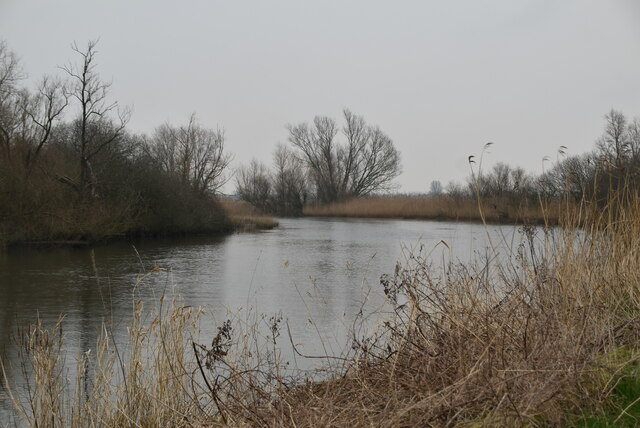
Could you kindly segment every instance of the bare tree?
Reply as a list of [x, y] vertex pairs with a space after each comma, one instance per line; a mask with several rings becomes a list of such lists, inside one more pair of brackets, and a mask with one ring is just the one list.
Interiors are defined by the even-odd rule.
[[80, 108], [80, 112], [77, 121], [78, 135], [74, 145], [80, 159], [80, 180], [77, 189], [84, 199], [95, 199], [97, 180], [91, 163], [94, 157], [109, 145], [114, 143], [122, 134], [129, 119], [130, 113], [128, 109], [121, 110], [116, 102], [108, 102], [108, 95], [111, 84], [101, 80], [96, 71], [95, 58], [97, 41], [89, 41], [85, 50], [81, 50], [76, 43], [72, 44], [72, 50], [80, 56], [80, 64], [70, 64], [61, 68], [71, 77], [70, 95], [78, 101]]
[[493, 168], [491, 172], [484, 177], [487, 181], [488, 185], [488, 194], [492, 196], [503, 196], [512, 188], [511, 179], [511, 167], [503, 162], [498, 162]]
[[185, 153], [191, 153], [191, 161], [185, 160], [185, 164], [189, 170], [191, 176], [190, 180], [196, 191], [203, 194], [208, 192], [217, 193], [219, 190], [229, 179], [224, 175], [232, 157], [224, 152], [224, 133], [219, 130], [206, 129], [198, 126], [193, 114], [186, 128], [181, 128], [178, 138], [181, 146], [186, 148]]
[[510, 182], [511, 188], [509, 189], [511, 193], [518, 196], [522, 196], [526, 195], [531, 191], [532, 187], [532, 180], [531, 178], [522, 167], [513, 167], [510, 172]]
[[[365, 126], [363, 118], [354, 115], [346, 109], [344, 113], [346, 124], [343, 131], [347, 138], [347, 162], [341, 162], [344, 166], [344, 187], [348, 196], [360, 196], [369, 194], [375, 191], [386, 190], [390, 187], [391, 181], [401, 173], [400, 155], [394, 146], [392, 141], [379, 127]], [[358, 131], [353, 133], [353, 128]]]
[[443, 194], [443, 187], [440, 181], [436, 180], [435, 180], [430, 183], [430, 185], [429, 196], [434, 197], [439, 196]]
[[623, 113], [612, 108], [604, 117], [606, 122], [604, 134], [597, 143], [598, 148], [608, 161], [612, 163], [617, 169], [621, 168], [625, 161], [629, 152], [629, 145], [627, 139], [627, 122]]
[[291, 150], [287, 147], [283, 145], [278, 145], [274, 153], [274, 164], [275, 170], [273, 176], [273, 208], [278, 214], [285, 215], [297, 215], [301, 214], [307, 198], [307, 186], [303, 161]]
[[12, 51], [9, 48], [6, 41], [0, 41], [0, 95], [4, 96], [6, 92], [11, 92], [11, 88], [15, 86], [18, 81], [22, 80], [25, 76], [20, 66], [18, 56]]
[[298, 149], [308, 168], [315, 187], [316, 196], [319, 201], [325, 203], [349, 197], [363, 196], [373, 192], [388, 189], [392, 180], [400, 174], [400, 156], [391, 139], [377, 127], [368, 126], [362, 117], [355, 115], [345, 108], [344, 113], [345, 124], [341, 130], [346, 140], [343, 144], [335, 140], [340, 130], [335, 121], [327, 117], [316, 117], [312, 127], [305, 123], [294, 126], [288, 126], [290, 143]]
[[25, 165], [27, 177], [29, 175], [42, 149], [50, 140], [54, 124], [60, 119], [63, 112], [69, 103], [69, 97], [64, 83], [60, 80], [44, 77], [35, 95], [30, 97], [25, 106], [25, 111], [31, 122], [32, 134], [32, 144], [28, 145], [25, 155]]
[[335, 138], [338, 132], [337, 126], [334, 120], [327, 117], [315, 117], [313, 127], [309, 127], [306, 123], [295, 126], [288, 126], [289, 134], [289, 141], [300, 150], [314, 182], [317, 199], [323, 202], [333, 201], [339, 198], [339, 188], [336, 184], [340, 175]]
[[640, 161], [640, 118], [635, 117], [627, 128], [627, 134], [630, 153], [631, 158], [636, 162]]
[[18, 57], [14, 52], [10, 51], [5, 41], [0, 41], [0, 143], [7, 157], [11, 159], [11, 152], [13, 141], [24, 119], [24, 93], [17, 87], [17, 83], [25, 77], [20, 66]]
[[228, 166], [231, 161], [231, 156], [224, 151], [224, 135], [223, 131], [204, 128], [198, 124], [195, 114], [192, 114], [187, 125], [176, 128], [168, 124], [162, 125], [155, 130], [150, 151], [153, 158], [165, 172], [179, 177], [183, 183], [188, 184], [199, 194], [215, 194], [228, 180], [225, 174]]
[[449, 181], [446, 186], [445, 190], [447, 195], [455, 199], [461, 199], [466, 197], [470, 195], [470, 194], [467, 188], [461, 184], [455, 181]]
[[176, 130], [168, 124], [159, 125], [154, 131], [150, 142], [146, 147], [151, 157], [158, 165], [162, 171], [171, 174], [177, 174], [177, 168], [176, 164], [177, 160], [177, 147], [175, 135]]
[[262, 163], [254, 159], [249, 166], [241, 166], [236, 173], [236, 192], [241, 199], [250, 203], [262, 211], [267, 212], [271, 210], [271, 202], [273, 193], [271, 176], [267, 167]]
[[18, 82], [24, 77], [15, 54], [8, 50], [6, 43], [0, 41], [0, 142], [9, 160], [12, 156], [12, 151], [18, 146], [23, 157], [25, 174], [28, 177], [36, 160], [42, 149], [49, 142], [54, 124], [61, 118], [61, 114], [68, 104], [68, 95], [62, 80], [44, 77], [33, 95], [26, 89], [17, 87]]

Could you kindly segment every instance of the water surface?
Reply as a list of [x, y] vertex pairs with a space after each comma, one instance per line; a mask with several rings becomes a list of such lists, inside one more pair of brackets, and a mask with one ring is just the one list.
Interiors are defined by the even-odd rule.
[[[382, 274], [393, 272], [397, 262], [404, 260], [409, 251], [430, 251], [433, 262], [441, 265], [452, 258], [466, 263], [478, 255], [507, 251], [519, 237], [516, 228], [509, 226], [486, 226], [466, 223], [381, 220], [304, 219], [279, 219], [280, 227], [271, 231], [223, 236], [117, 243], [94, 248], [16, 249], [0, 255], [0, 354], [10, 377], [16, 377], [19, 366], [12, 338], [19, 327], [23, 328], [38, 317], [49, 326], [64, 313], [65, 348], [74, 356], [95, 347], [97, 333], [104, 318], [113, 319], [116, 338], [122, 337], [131, 318], [133, 300], [155, 301], [163, 293], [177, 291], [188, 305], [206, 306], [217, 320], [224, 320], [230, 313], [249, 308], [255, 314], [280, 314], [287, 320], [294, 338], [304, 352], [315, 354], [340, 351], [340, 345], [346, 342], [345, 335], [366, 294], [374, 305], [382, 301], [379, 279]], [[0, 384], [0, 421], [10, 421], [10, 402]], [[137, 279], [155, 267], [163, 268], [136, 288]], [[210, 325], [212, 336], [216, 325]]]

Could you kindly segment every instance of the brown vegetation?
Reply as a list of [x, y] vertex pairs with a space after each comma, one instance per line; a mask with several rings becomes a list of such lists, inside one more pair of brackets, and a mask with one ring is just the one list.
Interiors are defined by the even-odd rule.
[[439, 220], [474, 221], [480, 222], [484, 220], [490, 223], [547, 224], [557, 224], [560, 218], [561, 211], [567, 209], [566, 203], [555, 201], [545, 204], [543, 209], [540, 202], [530, 202], [524, 201], [520, 204], [497, 198], [491, 198], [482, 202], [480, 212], [477, 200], [469, 197], [458, 198], [445, 195], [434, 197], [384, 196], [354, 199], [323, 205], [307, 205], [302, 212], [308, 216], [412, 219]]
[[96, 69], [96, 42], [89, 42], [84, 50], [74, 44], [73, 49], [79, 62], [62, 67], [67, 77], [66, 81], [45, 76], [35, 91], [23, 86], [24, 75], [17, 56], [0, 40], [0, 247], [29, 242], [88, 242], [130, 235], [150, 236], [195, 233], [214, 233], [229, 230], [229, 225], [216, 200], [217, 193], [227, 179], [226, 171], [231, 158], [225, 149], [223, 132], [206, 128], [198, 123], [192, 114], [187, 126], [176, 127], [166, 124], [159, 127], [152, 137], [131, 133], [125, 128], [130, 112], [110, 99], [110, 84], [102, 80]]
[[278, 226], [278, 222], [271, 217], [264, 214], [250, 203], [243, 201], [236, 201], [229, 199], [221, 199], [220, 202], [223, 210], [236, 230], [272, 229]]

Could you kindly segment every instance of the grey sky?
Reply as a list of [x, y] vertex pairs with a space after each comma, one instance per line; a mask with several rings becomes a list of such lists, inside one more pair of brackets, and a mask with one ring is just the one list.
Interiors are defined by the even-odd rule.
[[430, 180], [461, 180], [468, 174], [467, 155], [478, 154], [485, 141], [495, 141], [486, 165], [502, 160], [539, 173], [544, 155], [554, 158], [560, 144], [577, 154], [591, 148], [602, 129], [602, 116], [613, 106], [631, 116], [640, 115], [640, 0], [499, 0], [403, 1], [272, 0], [268, 1], [174, 1], [0, 0], [0, 35], [19, 56], [32, 81], [75, 58], [69, 47], [74, 40], [81, 45], [99, 36], [98, 70], [104, 78], [113, 80], [112, 97], [133, 108], [130, 130], [149, 132], [162, 122], [184, 123], [194, 111], [205, 126], [225, 128], [228, 150], [236, 156], [234, 164], [247, 163], [253, 157], [270, 162], [275, 143], [287, 141], [285, 124], [309, 121], [317, 114], [338, 117], [345, 106], [388, 132], [402, 153], [403, 173], [398, 180], [403, 192], [427, 191]]

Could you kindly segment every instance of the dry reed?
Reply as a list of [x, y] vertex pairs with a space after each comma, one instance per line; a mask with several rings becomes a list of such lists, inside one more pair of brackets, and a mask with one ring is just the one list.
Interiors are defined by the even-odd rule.
[[273, 218], [262, 213], [250, 203], [243, 201], [235, 201], [228, 199], [220, 199], [220, 203], [225, 212], [233, 225], [237, 230], [272, 229], [278, 226], [278, 222], [273, 219]]
[[[178, 305], [176, 301], [166, 303], [162, 298], [158, 306], [147, 310], [140, 301], [135, 304], [133, 321], [128, 329], [128, 342], [115, 344], [109, 323], [105, 323], [94, 349], [77, 356], [68, 355], [65, 351], [61, 322], [50, 328], [45, 328], [39, 321], [22, 334], [21, 359], [23, 378], [19, 383], [26, 392], [18, 388], [13, 388], [11, 395], [18, 414], [29, 427], [126, 427], [192, 426], [205, 418], [202, 413], [208, 408], [198, 401], [198, 384], [188, 375], [194, 370], [187, 360], [191, 361], [191, 339], [197, 332], [197, 324], [200, 314], [199, 310]], [[67, 358], [76, 357], [75, 370], [66, 366]]]
[[[303, 212], [307, 216], [337, 217], [381, 218], [444, 220], [482, 221], [477, 201], [472, 198], [456, 198], [444, 195], [437, 197], [419, 197], [397, 196], [359, 198], [323, 205], [306, 205]], [[539, 202], [531, 203], [524, 201], [515, 202], [495, 198], [482, 201], [482, 209], [485, 221], [492, 223], [558, 224], [562, 211], [567, 208], [558, 203], [550, 203], [543, 210]]]

